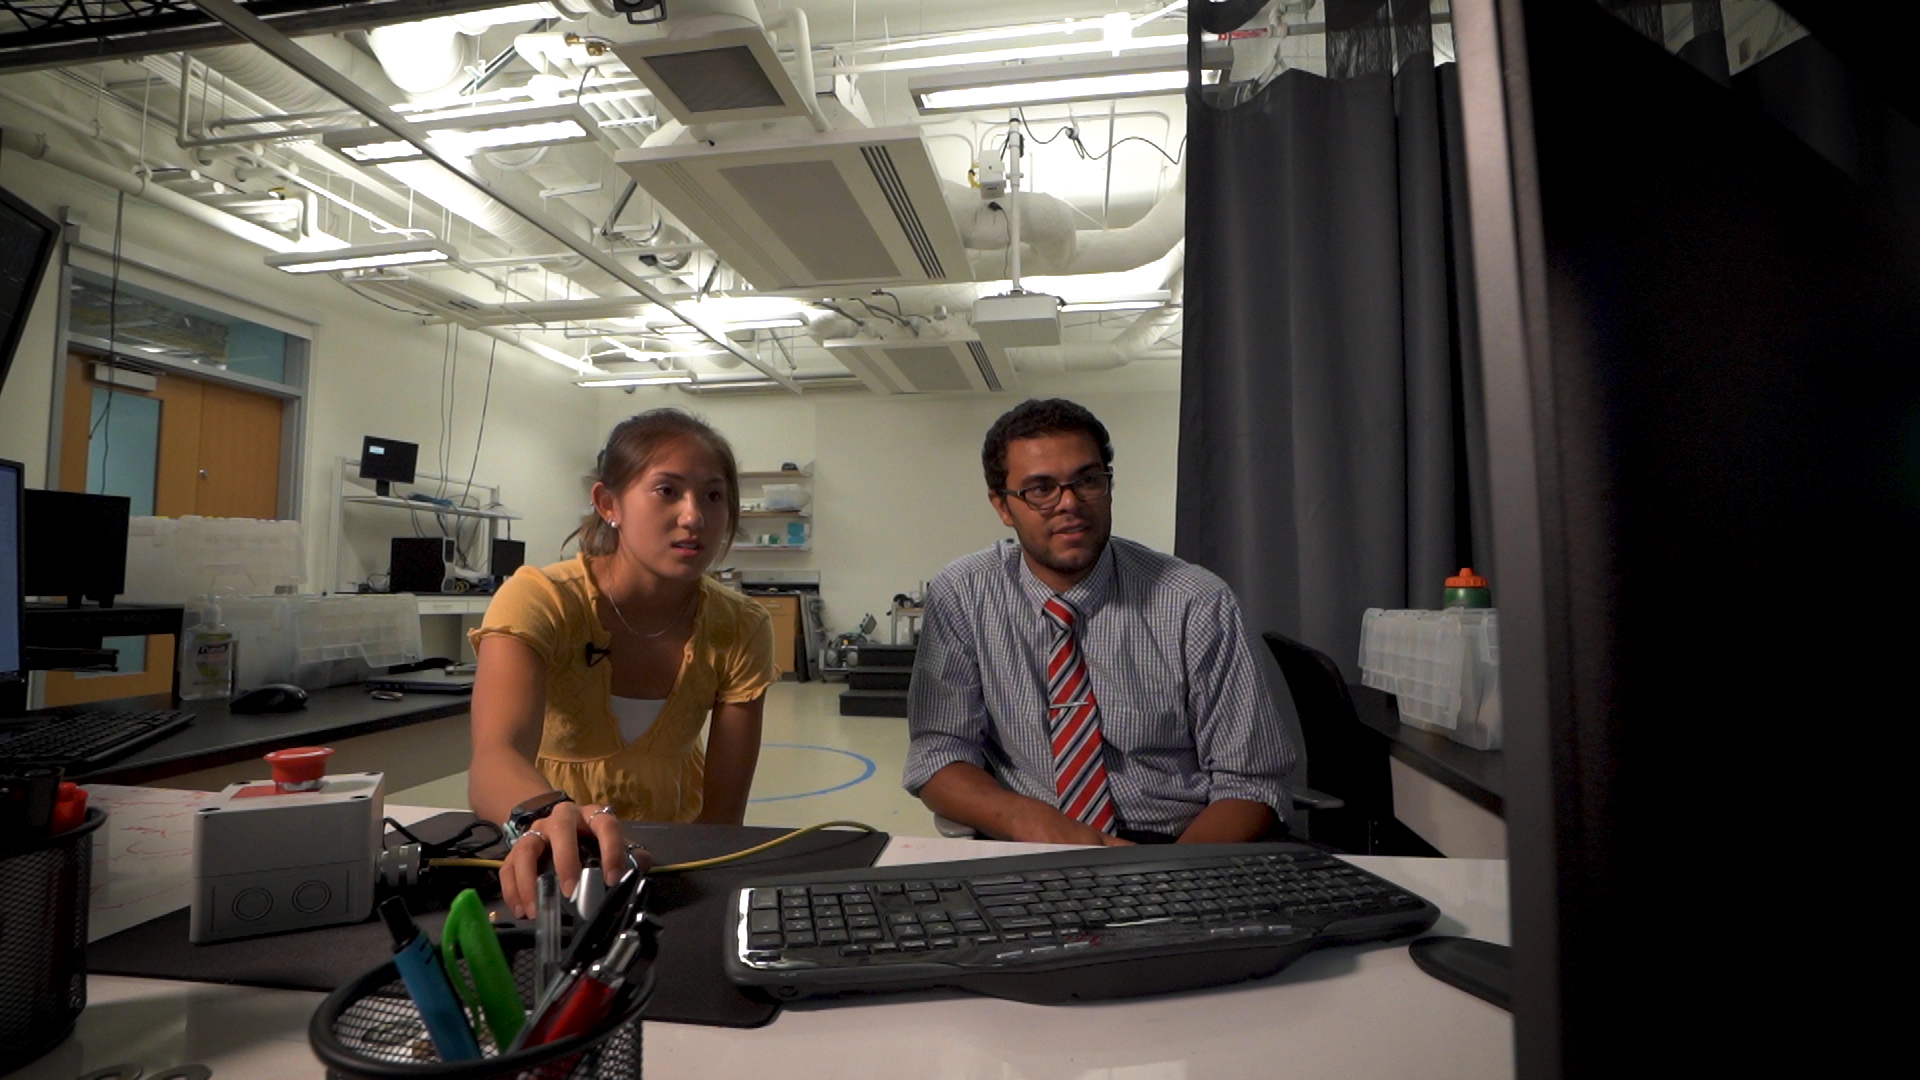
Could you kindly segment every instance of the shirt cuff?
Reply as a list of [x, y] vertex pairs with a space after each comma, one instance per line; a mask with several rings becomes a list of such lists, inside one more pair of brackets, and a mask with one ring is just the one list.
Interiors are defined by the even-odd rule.
[[903, 777], [903, 786], [907, 792], [917, 797], [921, 788], [941, 769], [956, 762], [964, 762], [984, 770], [987, 766], [985, 756], [981, 749], [961, 737], [939, 734], [929, 734], [914, 738], [909, 749]]
[[1283, 823], [1290, 821], [1293, 815], [1291, 796], [1283, 780], [1274, 778], [1219, 772], [1209, 774], [1209, 803], [1224, 800], [1240, 800], [1263, 803], [1272, 809]]

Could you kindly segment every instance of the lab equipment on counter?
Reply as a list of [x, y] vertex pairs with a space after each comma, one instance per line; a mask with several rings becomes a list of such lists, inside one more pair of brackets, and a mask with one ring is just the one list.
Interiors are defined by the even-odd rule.
[[365, 920], [372, 913], [376, 867], [380, 853], [384, 804], [384, 775], [376, 772], [320, 776], [329, 749], [299, 748], [269, 755], [275, 779], [230, 785], [194, 815], [190, 940], [198, 944]]
[[1503, 730], [1499, 679], [1498, 615], [1495, 609], [1452, 608], [1444, 611], [1387, 610], [1369, 608], [1364, 615], [1359, 660], [1364, 685], [1397, 695], [1400, 722], [1420, 729], [1435, 732], [1474, 749], [1497, 749], [1502, 746]]

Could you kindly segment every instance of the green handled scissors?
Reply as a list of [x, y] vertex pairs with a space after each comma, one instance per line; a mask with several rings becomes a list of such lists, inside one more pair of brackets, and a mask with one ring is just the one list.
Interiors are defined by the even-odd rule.
[[526, 1011], [520, 999], [514, 979], [484, 905], [475, 889], [466, 889], [455, 897], [443, 928], [441, 948], [444, 966], [451, 982], [471, 1013], [477, 1011], [493, 1034], [495, 1045], [503, 1050], [511, 1044], [526, 1020]]

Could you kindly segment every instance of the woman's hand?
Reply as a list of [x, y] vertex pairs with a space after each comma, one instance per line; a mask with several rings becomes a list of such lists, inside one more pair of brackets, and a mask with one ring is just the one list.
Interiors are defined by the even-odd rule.
[[[606, 806], [581, 806], [572, 802], [561, 802], [513, 845], [500, 871], [503, 900], [518, 918], [532, 918], [536, 912], [537, 880], [543, 863], [549, 856], [558, 875], [561, 893], [570, 896], [575, 892], [582, 869], [579, 837], [583, 834], [593, 837], [602, 853], [602, 871], [609, 886], [624, 875], [628, 848], [617, 817]], [[650, 858], [642, 849], [630, 852], [642, 874], [650, 868]]]

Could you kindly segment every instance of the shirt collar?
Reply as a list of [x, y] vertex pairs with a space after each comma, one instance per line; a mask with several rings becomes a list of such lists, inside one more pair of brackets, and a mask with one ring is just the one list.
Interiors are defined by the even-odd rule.
[[[1110, 536], [1091, 572], [1084, 578], [1060, 596], [1083, 616], [1090, 616], [1103, 606], [1111, 592], [1115, 573], [1114, 543]], [[1034, 575], [1017, 540], [1009, 540], [1009, 545], [1018, 564], [1018, 576], [1022, 589], [1036, 611], [1055, 595], [1054, 591]]]

